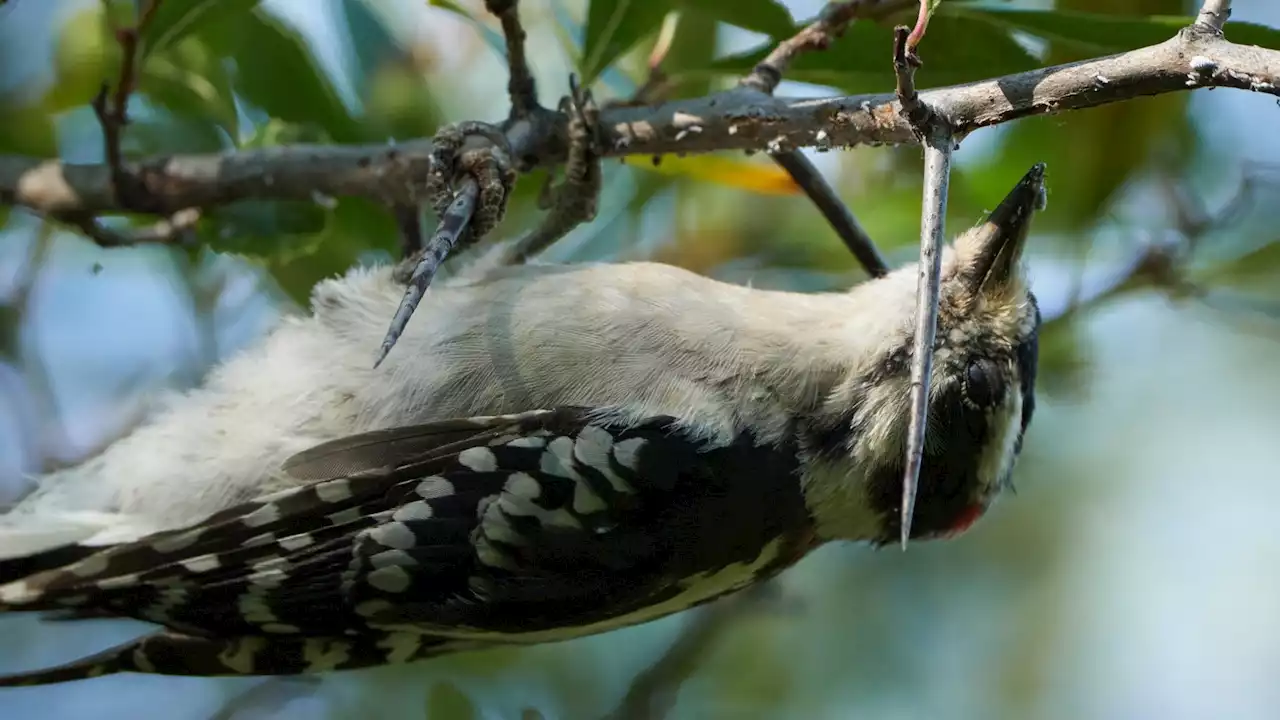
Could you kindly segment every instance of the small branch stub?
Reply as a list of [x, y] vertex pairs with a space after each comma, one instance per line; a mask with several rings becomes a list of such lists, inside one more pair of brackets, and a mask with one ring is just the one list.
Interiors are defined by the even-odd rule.
[[1231, 14], [1231, 0], [1206, 0], [1203, 4], [1197, 18], [1196, 25], [1210, 29], [1220, 35]]

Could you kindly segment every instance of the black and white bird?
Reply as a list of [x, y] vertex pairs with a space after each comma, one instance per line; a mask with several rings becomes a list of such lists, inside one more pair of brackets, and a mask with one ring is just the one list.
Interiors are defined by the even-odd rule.
[[[44, 611], [68, 617], [133, 617], [163, 626], [152, 635], [63, 666], [0, 678], [0, 686], [45, 684], [126, 672], [205, 676], [299, 674], [400, 663], [459, 650], [560, 640], [639, 623], [689, 608], [775, 575], [829, 540], [889, 543], [898, 539], [916, 282], [914, 265], [839, 293], [800, 294], [739, 287], [655, 263], [494, 266], [481, 258], [454, 279], [431, 289], [396, 350], [377, 371], [369, 360], [402, 293], [389, 268], [361, 269], [316, 286], [311, 316], [288, 319], [257, 344], [215, 370], [201, 389], [175, 395], [142, 427], [79, 467], [41, 477], [39, 489], [0, 519], [0, 612]], [[923, 540], [964, 531], [1007, 486], [1033, 412], [1039, 312], [1020, 263], [1031, 215], [1043, 200], [1043, 165], [1036, 165], [988, 218], [946, 247], [927, 440], [912, 536]]]

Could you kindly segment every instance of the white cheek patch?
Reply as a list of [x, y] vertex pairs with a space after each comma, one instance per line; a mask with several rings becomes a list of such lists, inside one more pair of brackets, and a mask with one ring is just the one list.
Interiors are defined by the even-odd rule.
[[1016, 459], [1016, 447], [1018, 435], [1021, 428], [1021, 417], [1023, 402], [1022, 394], [1016, 386], [1010, 386], [1004, 397], [1004, 401], [988, 414], [989, 434], [987, 444], [979, 460], [978, 479], [984, 494], [996, 489], [999, 483], [1011, 469]]

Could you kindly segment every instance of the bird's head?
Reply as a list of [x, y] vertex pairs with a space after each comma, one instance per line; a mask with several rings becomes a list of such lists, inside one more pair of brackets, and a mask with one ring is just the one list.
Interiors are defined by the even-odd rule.
[[[1009, 487], [1012, 470], [1033, 412], [1040, 314], [1020, 260], [1032, 216], [1044, 203], [1044, 165], [1036, 164], [983, 222], [960, 235], [944, 250], [925, 449], [911, 531], [912, 539], [943, 537], [963, 531], [983, 513], [1002, 489]], [[818, 518], [819, 532], [828, 537], [858, 537], [882, 544], [899, 538], [908, 422], [917, 265], [913, 264], [855, 288], [852, 294], [861, 315], [876, 314], [860, 322], [859, 332], [873, 331], [878, 344], [828, 399], [825, 415], [830, 425], [818, 435], [818, 450], [860, 483], [810, 488], [814, 493], [837, 493], [864, 511], [858, 519]]]

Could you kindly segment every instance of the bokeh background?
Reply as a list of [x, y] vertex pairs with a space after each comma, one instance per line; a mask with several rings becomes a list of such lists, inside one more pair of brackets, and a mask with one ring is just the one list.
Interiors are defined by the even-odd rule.
[[[1044, 331], [1038, 410], [1016, 477], [1019, 489], [959, 540], [877, 551], [857, 546], [826, 547], [758, 596], [615, 633], [558, 645], [440, 659], [404, 668], [282, 682], [117, 676], [63, 686], [0, 691], [0, 718], [601, 718], [623, 706], [617, 717], [1071, 719], [1275, 718], [1280, 712], [1280, 251], [1274, 213], [1280, 190], [1280, 113], [1274, 97], [1218, 89], [1145, 99], [979, 131], [957, 153], [948, 219], [952, 233], [978, 220], [1034, 161], [1048, 162], [1049, 209], [1038, 219], [1029, 262], [1036, 291], [1051, 321]], [[197, 386], [210, 366], [260, 338], [282, 313], [296, 312], [313, 282], [358, 262], [388, 262], [396, 248], [395, 227], [382, 209], [360, 200], [317, 198], [311, 203], [249, 203], [214, 213], [198, 232], [202, 249], [151, 247], [107, 250], [21, 211], [0, 210], [0, 504], [18, 499], [40, 473], [90, 457], [137, 424], [156, 395]], [[442, 122], [505, 115], [505, 69], [480, 1], [294, 0], [191, 2], [203, 10], [194, 30], [144, 64], [126, 140], [129, 153], [202, 152], [296, 141], [376, 142], [430, 135]], [[760, 156], [727, 155], [608, 164], [600, 217], [552, 250], [557, 259], [651, 258], [738, 282], [811, 291], [841, 289], [865, 277], [812, 207]], [[119, 61], [97, 0], [12, 0], [0, 10], [0, 151], [99, 162], [102, 144], [88, 101]], [[921, 85], [929, 87], [1122, 50], [1169, 36], [1199, 4], [1180, 0], [1048, 0], [967, 5], [947, 0], [922, 49]], [[554, 104], [571, 69], [601, 70], [597, 96], [624, 99], [645, 79], [657, 21], [625, 13], [613, 36], [599, 34], [611, 2], [525, 0], [522, 5], [543, 103]], [[760, 47], [818, 11], [820, 0], [650, 2], [640, 16], [681, 8], [664, 66], [679, 97], [723, 87]], [[861, 148], [812, 155], [896, 265], [914, 257], [919, 228], [920, 156], [918, 148]], [[46, 623], [27, 617], [0, 618], [0, 672], [42, 666], [100, 649], [146, 630], [132, 622]], [[830, 53], [799, 65], [780, 95], [890, 90], [888, 25], [861, 24]], [[1228, 38], [1279, 46], [1280, 23], [1280, 3], [1237, 0]], [[537, 176], [523, 179], [502, 232], [509, 234], [536, 220]]]

